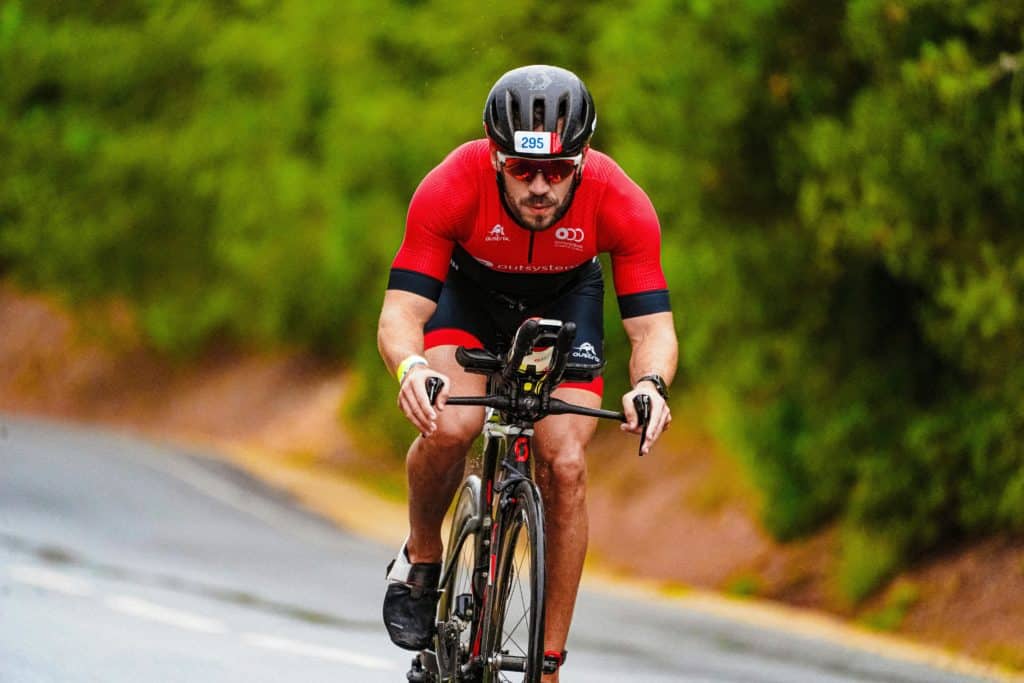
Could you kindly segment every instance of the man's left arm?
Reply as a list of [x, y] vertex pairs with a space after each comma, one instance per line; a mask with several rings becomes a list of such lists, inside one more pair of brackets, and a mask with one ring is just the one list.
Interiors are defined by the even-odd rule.
[[670, 385], [676, 370], [678, 358], [678, 343], [671, 311], [623, 318], [623, 324], [632, 347], [629, 367], [631, 383], [634, 388], [623, 396], [623, 408], [628, 422], [621, 428], [639, 435], [640, 427], [633, 401], [634, 396], [641, 393], [649, 395], [651, 404], [651, 417], [643, 450], [646, 454], [671, 421], [671, 414], [663, 392]]

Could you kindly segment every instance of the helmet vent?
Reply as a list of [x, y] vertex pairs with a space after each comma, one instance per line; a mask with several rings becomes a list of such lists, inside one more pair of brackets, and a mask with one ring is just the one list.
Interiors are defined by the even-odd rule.
[[532, 126], [531, 130], [545, 130], [545, 101], [539, 98], [534, 100], [533, 105], [533, 111]]
[[510, 128], [513, 131], [521, 129], [521, 115], [519, 98], [510, 93], [509, 96], [508, 109], [508, 113], [511, 125]]

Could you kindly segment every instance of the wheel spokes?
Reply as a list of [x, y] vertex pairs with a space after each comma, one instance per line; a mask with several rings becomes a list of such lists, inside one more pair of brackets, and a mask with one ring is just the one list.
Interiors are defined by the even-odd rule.
[[[505, 549], [505, 553], [512, 553], [506, 564], [503, 590], [505, 601], [501, 622], [500, 649], [503, 654], [512, 655], [521, 659], [528, 657], [531, 625], [530, 621], [532, 601], [533, 561], [531, 545], [529, 519], [522, 513]], [[511, 678], [509, 673], [503, 671], [499, 675], [499, 680], [508, 683], [525, 680], [526, 674], [514, 674]]]

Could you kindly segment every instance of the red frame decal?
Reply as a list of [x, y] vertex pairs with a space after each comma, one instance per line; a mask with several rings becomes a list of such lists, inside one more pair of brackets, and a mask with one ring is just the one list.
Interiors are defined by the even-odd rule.
[[521, 436], [517, 438], [513, 446], [516, 462], [525, 462], [529, 459], [530, 449], [529, 438]]

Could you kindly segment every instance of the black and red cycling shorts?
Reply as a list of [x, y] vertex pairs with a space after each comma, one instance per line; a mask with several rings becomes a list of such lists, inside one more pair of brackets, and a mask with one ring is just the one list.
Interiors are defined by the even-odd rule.
[[[499, 355], [507, 353], [513, 334], [524, 319], [536, 317], [576, 322], [577, 330], [569, 362], [595, 364], [603, 362], [603, 312], [604, 282], [600, 263], [595, 258], [564, 277], [520, 276], [520, 281], [530, 281], [536, 289], [507, 293], [509, 288], [496, 289], [484, 284], [467, 272], [474, 270], [469, 264], [461, 268], [453, 262], [439, 297], [436, 311], [425, 326], [425, 349], [446, 345], [459, 345], [471, 348], [485, 348]], [[603, 378], [599, 376], [587, 383], [562, 383], [561, 387], [584, 389], [601, 396], [603, 391]]]

